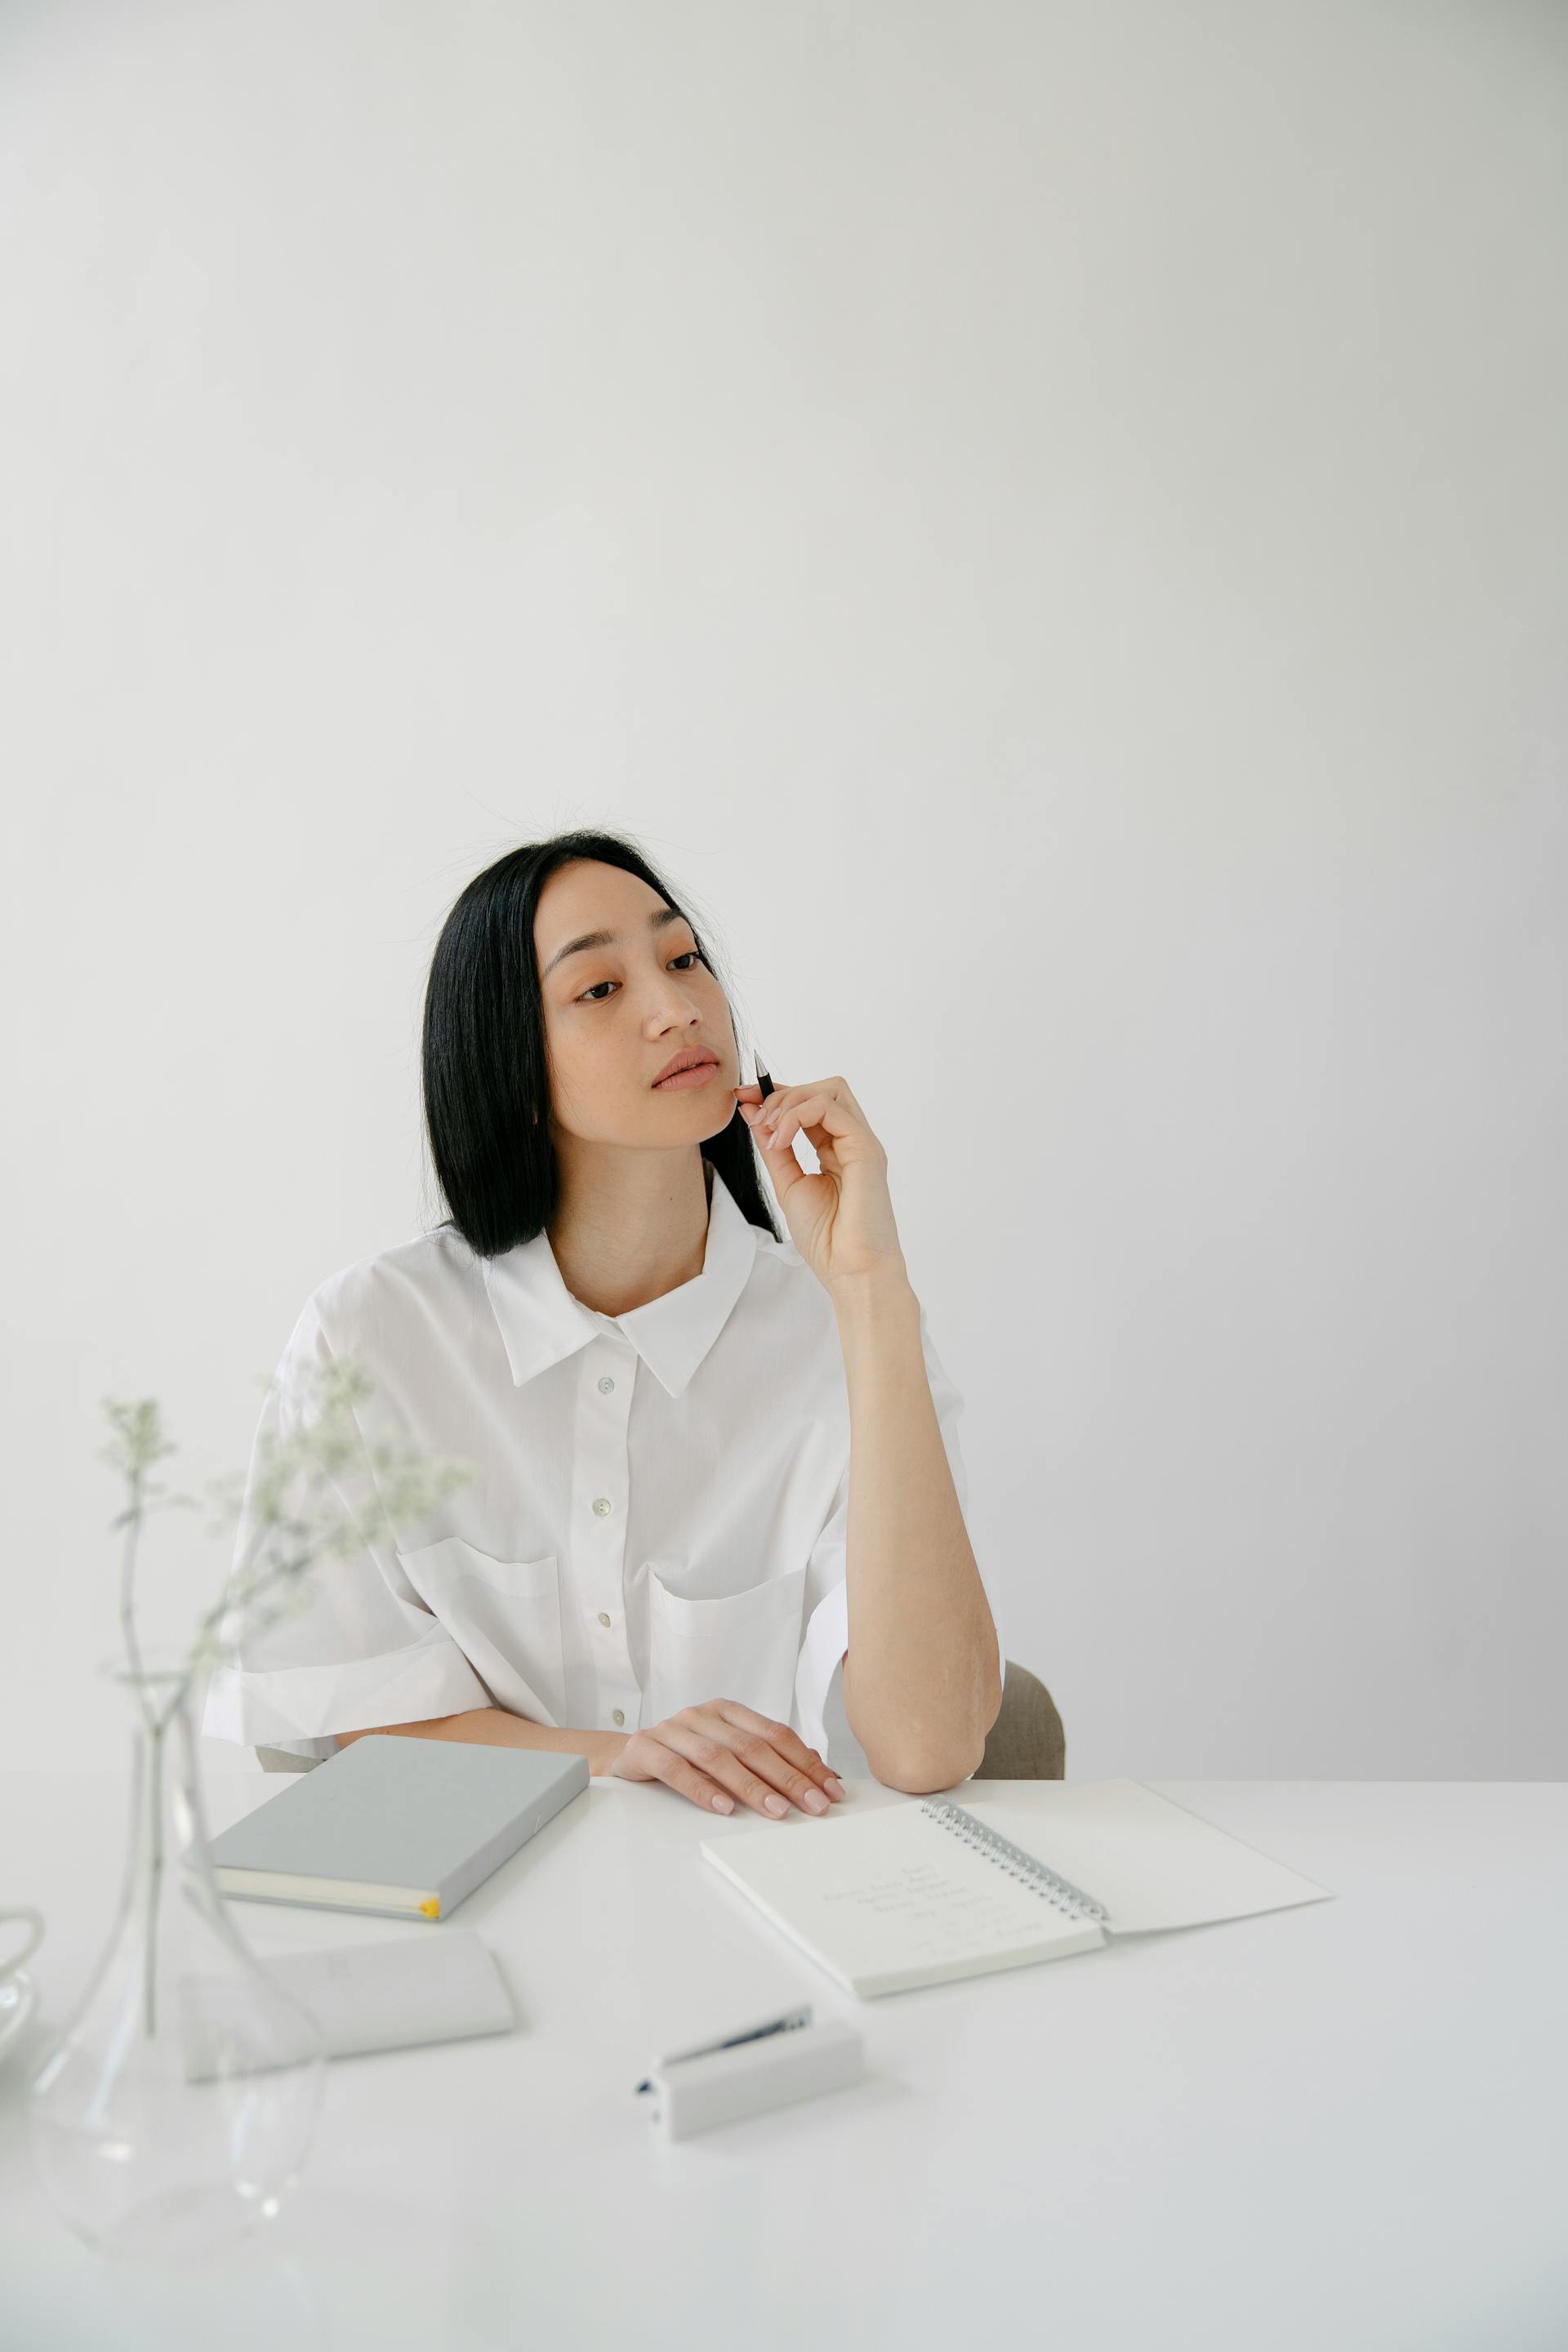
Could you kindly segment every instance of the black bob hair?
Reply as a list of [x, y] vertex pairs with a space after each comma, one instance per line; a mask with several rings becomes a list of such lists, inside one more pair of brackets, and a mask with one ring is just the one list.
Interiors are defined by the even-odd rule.
[[[544, 884], [560, 866], [574, 860], [595, 860], [636, 874], [677, 911], [687, 914], [637, 846], [615, 834], [581, 828], [517, 847], [471, 878], [454, 903], [436, 943], [425, 996], [421, 1046], [425, 1118], [435, 1171], [451, 1214], [441, 1224], [456, 1229], [477, 1255], [489, 1258], [532, 1239], [549, 1226], [558, 1204], [558, 1171], [549, 1127], [550, 1096], [544, 1024], [534, 941], [534, 916]], [[737, 1108], [727, 1127], [700, 1146], [750, 1223], [783, 1240], [763, 1193], [757, 1149]], [[713, 964], [693, 923], [700, 953], [710, 971]]]

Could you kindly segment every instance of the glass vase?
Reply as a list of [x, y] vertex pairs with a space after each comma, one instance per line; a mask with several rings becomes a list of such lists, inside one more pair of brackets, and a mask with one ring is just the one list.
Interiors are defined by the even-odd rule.
[[317, 2125], [328, 2061], [315, 2019], [275, 1980], [245, 1941], [213, 1879], [185, 1664], [164, 1654], [134, 1669], [112, 1660], [101, 1671], [130, 1695], [136, 1709], [129, 1848], [117, 1915], [98, 1964], [72, 2015], [33, 2074], [29, 2100], [34, 2159], [51, 2203], [80, 2239], [109, 2255], [135, 2262], [184, 2263], [219, 2252], [275, 2215], [298, 2180]]

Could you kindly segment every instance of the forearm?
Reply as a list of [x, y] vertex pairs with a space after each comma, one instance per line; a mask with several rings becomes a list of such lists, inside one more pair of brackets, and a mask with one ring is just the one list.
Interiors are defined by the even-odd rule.
[[1001, 1701], [996, 1633], [953, 1484], [924, 1361], [918, 1297], [907, 1284], [878, 1276], [834, 1291], [846, 1368], [851, 1433], [846, 1580], [848, 1635], [843, 1685], [846, 1717], [879, 1780], [912, 1791], [949, 1788], [976, 1769]]
[[440, 1718], [374, 1727], [336, 1735], [341, 1748], [371, 1730], [404, 1736], [452, 1739], [489, 1745], [510, 1746], [586, 1755], [592, 1777], [604, 1777], [631, 1735], [579, 1728], [544, 1727], [503, 1708], [489, 1706], [466, 1711]]

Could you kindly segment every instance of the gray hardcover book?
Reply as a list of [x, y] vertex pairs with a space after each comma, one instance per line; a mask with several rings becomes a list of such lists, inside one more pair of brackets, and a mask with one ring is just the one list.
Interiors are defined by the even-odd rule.
[[468, 1894], [589, 1784], [589, 1760], [583, 1755], [389, 1734], [368, 1734], [330, 1757], [209, 1842], [215, 1882], [224, 1896], [436, 1920], [448, 1916]]

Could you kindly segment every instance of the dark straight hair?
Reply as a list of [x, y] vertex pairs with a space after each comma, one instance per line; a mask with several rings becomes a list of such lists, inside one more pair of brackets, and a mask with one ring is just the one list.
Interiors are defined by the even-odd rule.
[[[445, 920], [434, 950], [423, 1009], [422, 1063], [425, 1118], [436, 1174], [451, 1213], [441, 1224], [456, 1229], [477, 1255], [490, 1258], [545, 1231], [558, 1205], [558, 1171], [549, 1124], [551, 1104], [543, 1011], [534, 941], [535, 912], [545, 882], [563, 864], [585, 858], [619, 867], [644, 879], [666, 904], [691, 919], [638, 849], [620, 835], [584, 828], [519, 846], [469, 880]], [[700, 1146], [751, 1223], [783, 1240], [763, 1193], [758, 1153], [750, 1129], [736, 1108], [728, 1126]], [[705, 943], [692, 923], [702, 961], [718, 976]]]

